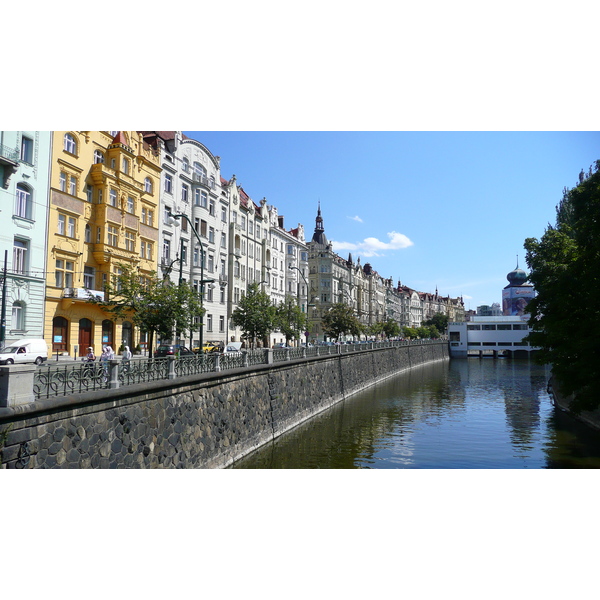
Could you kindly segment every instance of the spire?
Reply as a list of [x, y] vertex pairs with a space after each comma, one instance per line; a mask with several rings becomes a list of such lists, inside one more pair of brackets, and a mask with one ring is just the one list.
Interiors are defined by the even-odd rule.
[[320, 202], [319, 200], [318, 206], [318, 210], [316, 220], [316, 224], [314, 234], [311, 241], [322, 245], [326, 247], [328, 243], [324, 232], [323, 219], [321, 215]]

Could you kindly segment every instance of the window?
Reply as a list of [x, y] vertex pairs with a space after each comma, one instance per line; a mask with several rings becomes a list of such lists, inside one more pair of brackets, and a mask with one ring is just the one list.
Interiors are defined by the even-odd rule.
[[212, 332], [213, 328], [213, 318], [211, 314], [208, 314], [207, 317], [207, 331]]
[[13, 244], [13, 273], [26, 274], [27, 264], [28, 241], [22, 240], [15, 238]]
[[146, 177], [144, 181], [144, 192], [152, 194], [153, 188], [152, 181], [150, 178]]
[[141, 240], [140, 245], [140, 254], [141, 258], [145, 258], [146, 256], [146, 242], [143, 240]]
[[514, 329], [512, 330], [527, 330], [528, 326], [525, 324], [514, 324], [512, 328]]
[[118, 206], [117, 205], [117, 192], [114, 188], [110, 188], [109, 195], [109, 204], [114, 207]]
[[213, 216], [215, 215], [215, 204], [214, 200], [210, 200], [209, 205], [209, 214]]
[[127, 212], [131, 214], [135, 214], [135, 203], [133, 197], [129, 196], [128, 195], [127, 202]]
[[203, 220], [201, 220], [200, 227], [200, 235], [203, 237], [207, 237], [207, 222]]
[[68, 152], [72, 154], [76, 154], [76, 144], [75, 139], [72, 135], [67, 133], [64, 137], [64, 143], [63, 147], [64, 151]]
[[92, 203], [93, 201], [93, 186], [90, 184], [89, 183], [86, 187], [86, 198], [87, 202]]
[[248, 222], [248, 234], [253, 236], [254, 234], [254, 222], [250, 220]]
[[128, 174], [129, 172], [129, 161], [125, 158], [123, 158], [122, 161], [122, 171], [124, 174]]
[[88, 289], [93, 290], [95, 286], [95, 271], [94, 267], [84, 266], [84, 274], [83, 278], [84, 284], [84, 288]]
[[196, 162], [195, 161], [193, 165], [194, 169], [194, 172], [199, 180], [205, 183], [206, 181], [206, 170], [200, 163]]
[[75, 218], [71, 217], [68, 217], [67, 229], [67, 233], [68, 237], [73, 238], [75, 238], [76, 226], [76, 222]]
[[199, 249], [198, 247], [194, 247], [193, 254], [193, 264], [194, 266], [198, 266], [199, 264]]
[[209, 284], [206, 288], [206, 301], [209, 302], [213, 302], [213, 288]]
[[221, 220], [222, 222], [226, 222], [227, 220], [227, 212], [225, 208], [222, 208], [221, 211]]
[[135, 233], [130, 231], [126, 231], [125, 234], [125, 248], [126, 250], [131, 252], [135, 252]]
[[144, 207], [142, 207], [141, 212], [141, 222], [142, 224], [146, 224], [147, 216], [147, 209]]
[[147, 242], [146, 253], [146, 259], [148, 260], [152, 260], [153, 252], [153, 243], [151, 242]]
[[104, 154], [99, 150], [95, 150], [94, 152], [93, 163], [96, 164], [103, 164], [104, 162]]
[[167, 174], [165, 174], [164, 187], [164, 191], [168, 193], [172, 193], [172, 191], [173, 179], [171, 175]]
[[246, 229], [246, 219], [245, 215], [241, 215], [241, 219], [240, 223], [241, 229], [245, 231]]
[[97, 198], [98, 199], [98, 203], [101, 204], [103, 199], [103, 190], [99, 188]]
[[91, 243], [91, 228], [89, 224], [86, 224], [85, 227], [84, 234], [84, 238], [86, 243]]
[[189, 193], [189, 189], [188, 185], [182, 183], [181, 198], [182, 201], [187, 203], [188, 201]]
[[240, 292], [239, 288], [235, 287], [234, 290], [234, 303], [237, 304], [239, 303], [240, 297]]
[[171, 247], [169, 239], [164, 239], [163, 242], [163, 250], [162, 257], [164, 262], [169, 262], [170, 260], [170, 247]]
[[225, 317], [222, 315], [220, 315], [219, 318], [219, 330], [220, 332], [224, 332], [225, 328]]
[[21, 145], [20, 160], [29, 164], [33, 164], [33, 140], [27, 137], [23, 136], [21, 141]]
[[208, 261], [207, 270], [209, 273], [213, 273], [214, 271], [214, 256], [212, 255], [208, 255]]
[[110, 165], [111, 169], [116, 169], [116, 159], [112, 157]]
[[97, 232], [96, 241], [97, 243], [101, 243], [102, 241], [102, 229], [101, 227], [97, 227]]
[[186, 243], [182, 243], [181, 246], [181, 261], [184, 263], [182, 264], [187, 264], [187, 245]]
[[56, 262], [55, 275], [56, 287], [63, 288], [68, 288], [73, 287], [73, 279], [74, 263], [71, 261], [66, 261], [62, 259], [57, 259]]
[[190, 168], [189, 164], [189, 160], [188, 159], [184, 157], [182, 160], [182, 170], [187, 173], [187, 171], [188, 173]]
[[221, 238], [221, 248], [226, 248], [227, 246], [226, 233], [222, 233]]
[[209, 237], [208, 235], [209, 242], [214, 244], [215, 240], [215, 231], [213, 227], [210, 227], [209, 230]]
[[15, 215], [22, 218], [31, 219], [32, 217], [32, 199], [30, 191], [22, 184], [18, 184], [16, 191]]
[[256, 224], [256, 238], [260, 240], [260, 225], [258, 224]]
[[24, 307], [22, 302], [16, 301], [12, 306], [12, 313], [11, 330], [25, 330]]
[[59, 213], [58, 218], [58, 222], [57, 233], [60, 235], [65, 235], [65, 234], [66, 226], [65, 228], [66, 219], [65, 215]]
[[67, 188], [67, 176], [65, 172], [61, 170], [59, 178], [59, 187], [62, 192], [66, 192]]
[[108, 240], [107, 242], [109, 246], [116, 247], [118, 246], [118, 231], [116, 227], [109, 225], [107, 227], [107, 236]]
[[69, 194], [73, 195], [74, 197], [76, 194], [76, 185], [77, 181], [75, 177], [74, 176], [70, 176], [69, 187]]
[[148, 222], [147, 224], [152, 227], [153, 225], [153, 212], [152, 210], [148, 210]]

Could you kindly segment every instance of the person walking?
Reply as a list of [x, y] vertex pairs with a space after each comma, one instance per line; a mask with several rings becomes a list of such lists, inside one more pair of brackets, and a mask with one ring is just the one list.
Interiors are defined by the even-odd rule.
[[132, 355], [129, 346], [124, 346], [124, 349], [122, 353], [122, 364], [123, 372], [127, 371], [129, 370], [130, 362]]

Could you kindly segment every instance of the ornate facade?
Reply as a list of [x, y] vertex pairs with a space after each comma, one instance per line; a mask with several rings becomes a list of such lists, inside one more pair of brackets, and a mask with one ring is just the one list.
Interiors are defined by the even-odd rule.
[[49, 204], [45, 336], [53, 352], [81, 355], [89, 345], [98, 352], [102, 345], [111, 345], [116, 351], [122, 342], [132, 348], [139, 342], [145, 344], [145, 339], [135, 332], [130, 320], [116, 321], [99, 307], [87, 301], [90, 295], [104, 299], [104, 289], [111, 277], [120, 273], [124, 264], [136, 269], [143, 278], [157, 270], [160, 166], [159, 154], [145, 142], [139, 131], [58, 131], [53, 134]]

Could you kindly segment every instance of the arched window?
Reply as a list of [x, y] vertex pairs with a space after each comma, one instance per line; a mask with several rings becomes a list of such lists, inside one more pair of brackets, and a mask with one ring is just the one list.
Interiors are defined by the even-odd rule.
[[152, 194], [153, 187], [152, 180], [148, 177], [146, 177], [144, 181], [144, 188], [145, 192]]
[[68, 152], [72, 154], [76, 154], [76, 143], [75, 139], [71, 134], [67, 133], [64, 137], [64, 145], [63, 147], [64, 151]]
[[32, 197], [30, 189], [22, 183], [17, 185], [15, 200], [15, 216], [32, 220]]
[[25, 307], [24, 303], [20, 301], [15, 301], [12, 306], [12, 315], [11, 330], [25, 330]]
[[93, 160], [94, 164], [100, 164], [104, 163], [104, 154], [99, 150], [95, 150], [94, 153], [94, 158]]

